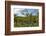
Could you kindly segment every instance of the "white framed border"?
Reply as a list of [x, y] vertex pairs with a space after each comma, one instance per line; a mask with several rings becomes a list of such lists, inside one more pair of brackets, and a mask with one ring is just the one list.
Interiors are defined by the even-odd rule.
[[[11, 29], [10, 27], [11, 31], [23, 31], [34, 30], [42, 30], [42, 7], [40, 6], [28, 6], [16, 5], [11, 5]], [[39, 27], [14, 27], [14, 13], [13, 9], [15, 8], [24, 8], [35, 9], [39, 9]]]

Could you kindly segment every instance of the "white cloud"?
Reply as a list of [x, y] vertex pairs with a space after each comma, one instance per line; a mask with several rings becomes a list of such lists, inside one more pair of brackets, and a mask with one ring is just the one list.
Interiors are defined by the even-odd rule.
[[20, 8], [14, 10], [14, 14], [20, 13], [21, 10], [24, 10], [22, 9], [18, 9]]
[[23, 10], [25, 9], [17, 8], [15, 9], [14, 10], [14, 14], [17, 14], [17, 16], [21, 16], [24, 17], [26, 15], [23, 15], [19, 12], [22, 10]]

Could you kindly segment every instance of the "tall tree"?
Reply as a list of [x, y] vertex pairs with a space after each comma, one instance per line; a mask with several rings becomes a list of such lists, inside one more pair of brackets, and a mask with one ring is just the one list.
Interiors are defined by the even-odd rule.
[[[28, 18], [29, 14], [28, 9], [23, 9], [25, 10], [22, 10], [21, 14], [27, 16], [24, 18], [27, 18], [26, 22], [28, 25], [29, 19], [28, 20], [29, 16]], [[24, 23], [24, 20], [23, 21]]]

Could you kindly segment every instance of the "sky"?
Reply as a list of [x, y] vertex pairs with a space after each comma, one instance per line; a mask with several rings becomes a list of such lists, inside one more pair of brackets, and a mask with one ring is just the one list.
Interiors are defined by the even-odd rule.
[[21, 8], [15, 8], [14, 10], [14, 14], [16, 14], [18, 16], [26, 16], [24, 15], [22, 15], [21, 12], [24, 12], [26, 14], [28, 11], [29, 14], [32, 13], [32, 15], [36, 15], [36, 14], [38, 11], [38, 9], [33, 9]]

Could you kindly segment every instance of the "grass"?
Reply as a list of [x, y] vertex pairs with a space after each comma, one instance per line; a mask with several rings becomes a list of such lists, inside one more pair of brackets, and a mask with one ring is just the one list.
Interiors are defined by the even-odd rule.
[[33, 24], [14, 24], [14, 27], [35, 27], [39, 26], [38, 22], [37, 24], [35, 23]]

